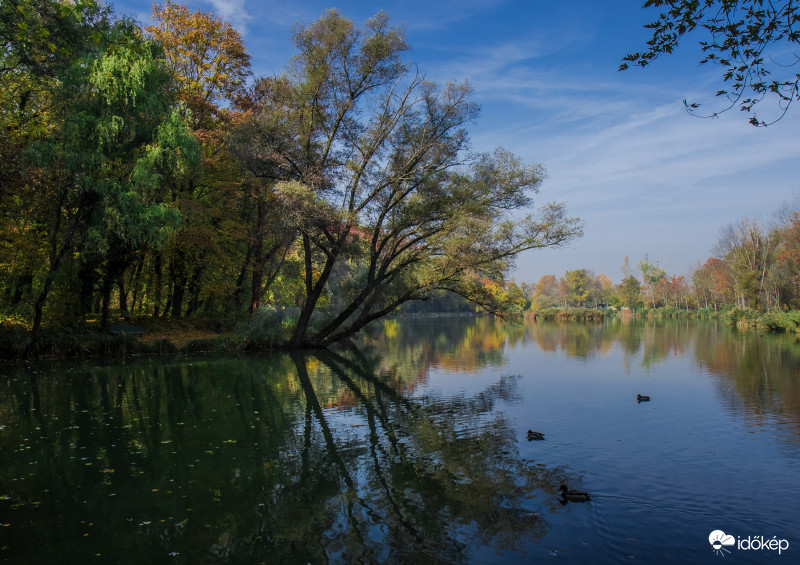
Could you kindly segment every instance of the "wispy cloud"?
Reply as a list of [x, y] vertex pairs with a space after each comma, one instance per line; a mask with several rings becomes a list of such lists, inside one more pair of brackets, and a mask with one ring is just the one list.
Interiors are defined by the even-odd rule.
[[483, 13], [500, 10], [504, 4], [508, 4], [511, 0], [441, 0], [434, 2], [427, 2], [420, 4], [415, 4], [404, 1], [398, 1], [393, 4], [385, 5], [384, 9], [392, 16], [393, 21], [402, 22], [408, 22], [408, 26], [418, 31], [433, 31], [448, 28], [459, 22], [470, 19]]
[[618, 265], [626, 254], [637, 260], [645, 253], [661, 258], [665, 267], [683, 274], [696, 259], [705, 260], [721, 226], [747, 213], [769, 215], [800, 186], [796, 173], [796, 149], [800, 144], [800, 117], [788, 116], [784, 122], [767, 130], [752, 128], [738, 111], [711, 121], [688, 117], [680, 100], [703, 94], [717, 77], [710, 74], [690, 79], [643, 76], [604, 70], [548, 67], [538, 55], [548, 53], [546, 45], [503, 42], [461, 55], [435, 72], [461, 74], [473, 84], [476, 100], [483, 106], [483, 115], [472, 139], [477, 150], [488, 150], [500, 144], [531, 161], [542, 161], [550, 174], [541, 194], [543, 200], [566, 200], [570, 211], [586, 220], [585, 238], [558, 254], [535, 254], [535, 260], [519, 260], [519, 277], [530, 280], [547, 273], [561, 274], [567, 269], [586, 267], [599, 271]]
[[243, 35], [246, 33], [246, 27], [247, 23], [251, 18], [245, 6], [247, 0], [204, 0], [208, 3], [212, 5], [216, 14], [222, 19], [229, 22]]

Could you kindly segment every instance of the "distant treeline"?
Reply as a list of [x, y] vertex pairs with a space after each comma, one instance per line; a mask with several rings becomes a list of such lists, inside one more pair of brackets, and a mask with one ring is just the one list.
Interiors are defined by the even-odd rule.
[[736, 309], [758, 313], [800, 309], [800, 213], [795, 206], [782, 209], [771, 227], [756, 219], [742, 219], [723, 228], [714, 249], [714, 256], [695, 266], [688, 278], [677, 274], [670, 275], [646, 256], [637, 265], [642, 278], [635, 277], [626, 257], [622, 267], [625, 277], [616, 286], [606, 274], [596, 275], [588, 269], [568, 270], [559, 280], [553, 275], [543, 276], [536, 285], [521, 283], [522, 292], [533, 311], [542, 311], [555, 306], [568, 307], [625, 307], [636, 310], [670, 307], [684, 311], [706, 309], [714, 311]]
[[637, 264], [642, 278], [634, 277], [626, 256], [622, 267], [625, 277], [616, 286], [605, 273], [596, 276], [588, 269], [569, 270], [559, 280], [553, 275], [543, 276], [536, 285], [522, 283], [520, 287], [530, 310], [544, 317], [565, 319], [590, 318], [591, 309], [604, 308], [627, 309], [642, 315], [669, 317], [687, 316], [718, 317], [733, 324], [758, 326], [774, 330], [797, 330], [800, 324], [800, 215], [795, 206], [784, 206], [770, 227], [756, 219], [742, 219], [723, 228], [714, 249], [714, 256], [695, 266], [688, 278], [675, 274], [669, 275], [656, 263], [645, 257]]

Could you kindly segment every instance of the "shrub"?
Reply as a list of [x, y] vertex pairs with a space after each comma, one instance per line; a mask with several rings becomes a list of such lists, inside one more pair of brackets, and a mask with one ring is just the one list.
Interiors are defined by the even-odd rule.
[[758, 313], [752, 310], [739, 308], [738, 307], [727, 311], [719, 317], [731, 325], [742, 326], [755, 326], [758, 319]]
[[551, 307], [553, 308], [547, 308], [537, 312], [537, 316], [546, 320], [601, 320], [604, 316], [604, 311], [599, 309], [585, 308], [582, 307], [568, 308]]
[[157, 340], [150, 344], [148, 348], [150, 352], [163, 355], [179, 353], [179, 348], [166, 338], [162, 338]]
[[704, 308], [699, 308], [696, 312], [697, 317], [704, 319], [716, 319], [720, 317], [724, 310], [716, 310], [713, 308], [708, 307]]
[[241, 350], [241, 342], [234, 338], [226, 337], [213, 337], [211, 338], [197, 339], [189, 341], [181, 350], [186, 353], [232, 353]]
[[245, 349], [272, 349], [287, 343], [296, 325], [299, 315], [299, 308], [293, 307], [288, 308], [268, 306], [261, 309], [252, 317], [247, 326], [241, 333], [242, 345]]
[[800, 332], [800, 311], [796, 311], [783, 312], [777, 311], [764, 313], [758, 320], [758, 326], [774, 331]]

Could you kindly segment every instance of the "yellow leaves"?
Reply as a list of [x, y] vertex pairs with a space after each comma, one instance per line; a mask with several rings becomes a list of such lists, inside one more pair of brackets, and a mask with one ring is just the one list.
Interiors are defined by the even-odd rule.
[[180, 87], [184, 99], [196, 109], [207, 110], [204, 105], [217, 103], [218, 99], [233, 101], [250, 72], [250, 59], [239, 33], [228, 23], [207, 12], [191, 11], [185, 6], [168, 1], [164, 4], [154, 4], [152, 13], [155, 25], [147, 27], [146, 31], [163, 46], [168, 62]]

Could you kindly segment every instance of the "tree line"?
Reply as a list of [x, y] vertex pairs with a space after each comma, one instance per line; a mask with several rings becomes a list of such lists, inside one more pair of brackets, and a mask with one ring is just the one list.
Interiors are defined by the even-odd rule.
[[521, 289], [534, 310], [556, 307], [590, 307], [607, 306], [635, 308], [673, 307], [688, 310], [737, 308], [761, 312], [800, 309], [800, 213], [797, 206], [786, 205], [776, 216], [771, 225], [757, 218], [743, 218], [722, 228], [709, 258], [704, 263], [696, 262], [688, 276], [667, 273], [658, 263], [644, 256], [634, 271], [626, 257], [622, 266], [624, 277], [616, 286], [605, 274], [596, 275], [589, 269], [568, 270], [559, 280], [553, 275], [545, 275], [534, 285], [523, 283]]
[[277, 323], [263, 312], [279, 312], [285, 346], [324, 346], [350, 336], [405, 303], [450, 290], [494, 312], [507, 307], [483, 282], [504, 280], [519, 252], [562, 245], [581, 235], [581, 220], [569, 217], [563, 203], [544, 203], [524, 217], [541, 185], [545, 170], [500, 148], [484, 154], [469, 150], [469, 128], [480, 112], [467, 83], [435, 84], [404, 60], [408, 47], [404, 34], [381, 12], [359, 26], [332, 9], [310, 25], [296, 25], [291, 34], [297, 51], [279, 76], [252, 77], [249, 54], [239, 33], [226, 21], [169, 1], [153, 6], [153, 24], [145, 28], [94, 1], [6, 0], [0, 8], [0, 282], [0, 306], [4, 323], [26, 327], [34, 344], [42, 328], [105, 329], [116, 319], [186, 320], [205, 324]]

